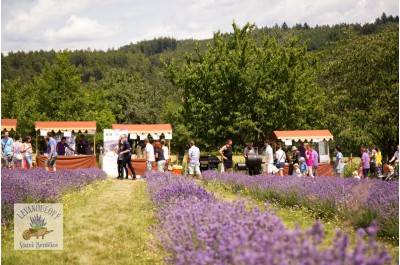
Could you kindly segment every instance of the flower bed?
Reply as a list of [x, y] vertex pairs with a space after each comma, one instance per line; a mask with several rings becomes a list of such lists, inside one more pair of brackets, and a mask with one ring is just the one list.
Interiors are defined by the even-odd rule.
[[12, 170], [6, 170], [2, 169], [1, 174], [2, 185], [1, 192], [2, 203], [1, 201], [2, 213], [2, 225], [8, 224], [12, 218], [13, 215], [14, 203], [27, 203], [36, 202], [49, 203], [56, 202], [67, 192], [73, 190], [78, 190], [88, 184], [98, 180], [102, 180], [106, 178], [106, 173], [102, 170], [97, 168], [87, 169], [65, 170], [60, 170], [56, 172], [48, 172], [40, 168], [36, 168], [31, 170], [22, 170], [18, 169]]
[[399, 224], [399, 182], [387, 182], [377, 179], [363, 179], [359, 180], [351, 178], [325, 177], [309, 178], [297, 178], [289, 176], [280, 177], [268, 175], [249, 176], [249, 175], [237, 173], [221, 173], [214, 171], [208, 171], [203, 173], [203, 182], [214, 181], [227, 185], [236, 192], [244, 190], [258, 200], [275, 202], [287, 206], [293, 206], [297, 205], [311, 210], [315, 213], [317, 217], [327, 218], [338, 217], [349, 222], [356, 227], [367, 227], [373, 220], [377, 219], [380, 230], [380, 235], [398, 238]]
[[[192, 181], [179, 176], [166, 173], [156, 173], [148, 176], [148, 185], [149, 193], [156, 207], [156, 217], [158, 221], [152, 230], [160, 245], [168, 254], [166, 261], [173, 264], [313, 264], [390, 264], [391, 257], [383, 247], [375, 242], [376, 226], [359, 230], [359, 237], [354, 248], [350, 249], [348, 235], [338, 233], [332, 245], [324, 248], [320, 245], [325, 236], [323, 226], [320, 222], [316, 222], [312, 227], [305, 231], [296, 229], [292, 231], [288, 230], [272, 211], [261, 212], [257, 207], [247, 210], [244, 201], [229, 203], [220, 201], [213, 195]], [[366, 244], [362, 237], [366, 233], [371, 236]]]

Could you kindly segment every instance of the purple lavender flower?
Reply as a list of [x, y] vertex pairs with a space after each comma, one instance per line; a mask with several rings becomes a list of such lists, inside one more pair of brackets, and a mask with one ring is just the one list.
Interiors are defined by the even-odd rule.
[[48, 172], [40, 168], [37, 168], [30, 170], [17, 169], [13, 170], [1, 170], [1, 180], [2, 184], [1, 191], [2, 225], [6, 225], [9, 223], [13, 216], [14, 203], [25, 203], [38, 202], [49, 203], [56, 202], [61, 199], [64, 194], [72, 190], [78, 190], [88, 184], [98, 180], [102, 180], [106, 178], [106, 173], [102, 170], [97, 168], [69, 170], [60, 170], [56, 172]]
[[376, 179], [365, 179], [359, 180], [350, 178], [328, 177], [319, 177], [315, 179], [307, 178], [294, 178], [290, 176], [278, 177], [271, 175], [267, 175], [249, 176], [245, 174], [237, 173], [220, 173], [216, 171], [207, 171], [202, 174], [204, 183], [213, 182], [223, 183], [227, 186], [234, 192], [246, 192], [255, 199], [263, 201], [269, 201], [288, 206], [300, 206], [308, 209], [315, 213], [317, 218], [331, 218], [335, 216], [348, 220], [356, 227], [366, 227], [370, 225], [372, 221], [376, 219], [378, 223], [380, 235], [398, 238], [399, 224], [399, 186], [397, 181], [387, 182]]
[[35, 229], [40, 229], [44, 227], [46, 227], [44, 226], [48, 223], [46, 223], [44, 218], [43, 218], [37, 214], [33, 217], [30, 217], [30, 226]]
[[156, 217], [158, 221], [151, 229], [157, 240], [153, 246], [160, 245], [168, 254], [165, 262], [176, 264], [316, 264], [390, 264], [391, 257], [382, 245], [376, 243], [375, 238], [377, 229], [376, 225], [371, 229], [367, 229], [370, 239], [365, 243], [361, 235], [354, 250], [349, 247], [348, 235], [338, 233], [332, 245], [322, 249], [319, 244], [325, 239], [323, 225], [317, 221], [310, 229], [303, 231], [297, 228], [291, 231], [287, 229], [273, 211], [269, 210], [262, 212], [257, 206], [247, 210], [245, 201], [238, 201], [231, 203], [220, 201], [210, 193], [208, 197], [205, 190], [194, 182], [175, 175], [164, 173], [148, 175], [148, 187], [149, 193], [156, 207]]

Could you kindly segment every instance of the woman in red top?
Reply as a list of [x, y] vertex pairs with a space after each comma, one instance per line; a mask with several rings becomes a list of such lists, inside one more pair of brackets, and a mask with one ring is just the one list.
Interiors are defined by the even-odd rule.
[[307, 172], [308, 176], [313, 177], [313, 161], [312, 150], [309, 144], [307, 144], [306, 147], [306, 158]]

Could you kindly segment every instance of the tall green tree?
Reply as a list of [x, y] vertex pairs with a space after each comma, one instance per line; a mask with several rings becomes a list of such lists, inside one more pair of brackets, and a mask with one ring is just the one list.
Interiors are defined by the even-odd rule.
[[211, 149], [220, 145], [230, 137], [240, 145], [251, 140], [259, 143], [265, 138], [269, 137], [273, 130], [322, 128], [324, 109], [322, 105], [324, 101], [322, 91], [314, 82], [316, 65], [314, 57], [306, 51], [306, 43], [301, 43], [296, 39], [289, 39], [285, 45], [278, 45], [274, 39], [263, 36], [261, 45], [257, 46], [254, 39], [249, 36], [254, 29], [254, 25], [247, 24], [241, 29], [233, 22], [233, 34], [214, 33], [213, 44], [209, 44], [207, 52], [203, 54], [197, 51], [195, 54], [187, 55], [185, 63], [180, 66], [172, 64], [166, 66], [166, 75], [173, 84], [180, 88], [183, 106], [178, 109], [182, 134], [196, 139], [199, 144]]
[[29, 134], [34, 135], [35, 121], [77, 121], [94, 120], [98, 122], [98, 132], [101, 140], [102, 136], [101, 132], [104, 127], [109, 128], [115, 120], [111, 110], [104, 105], [106, 94], [98, 93], [89, 89], [81, 84], [81, 76], [76, 72], [76, 68], [70, 64], [68, 52], [66, 51], [58, 54], [54, 64], [46, 63], [45, 67], [40, 75], [35, 76], [33, 80], [25, 85], [19, 86], [17, 82], [13, 82], [5, 81], [2, 85], [2, 99], [7, 103], [2, 108], [2, 118], [18, 118], [18, 132], [23, 135]]
[[321, 76], [322, 83], [326, 88], [327, 94], [330, 99], [327, 103], [328, 120], [338, 143], [340, 143], [347, 149], [358, 154], [360, 146], [372, 143], [377, 145], [388, 155], [392, 155], [399, 138], [399, 45], [399, 31], [398, 24], [395, 28], [389, 29], [373, 35], [357, 36], [341, 41], [334, 45], [330, 55], [332, 59], [326, 66]]

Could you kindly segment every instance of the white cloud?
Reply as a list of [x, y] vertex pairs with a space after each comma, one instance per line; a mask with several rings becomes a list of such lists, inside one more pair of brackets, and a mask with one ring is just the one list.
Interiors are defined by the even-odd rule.
[[39, 31], [44, 27], [49, 24], [54, 25], [53, 23], [64, 16], [72, 12], [83, 9], [88, 4], [87, 0], [71, 0], [66, 1], [56, 0], [39, 0], [37, 4], [28, 11], [20, 10], [22, 11], [15, 11], [15, 17], [9, 21], [5, 23], [5, 32], [11, 32], [14, 34], [25, 34], [31, 32], [32, 30]]
[[44, 36], [47, 40], [52, 42], [57, 41], [68, 41], [66, 42], [75, 41], [90, 41], [102, 39], [110, 36], [114, 34], [118, 29], [112, 26], [102, 25], [95, 20], [87, 18], [80, 18], [74, 15], [72, 15], [68, 20], [65, 25], [65, 26], [57, 30], [52, 29], [48, 29], [44, 34]]
[[199, 0], [190, 1], [184, 0], [174, 0], [170, 1], [118, 0], [113, 1], [101, 0], [29, 0], [19, 1], [3, 0], [2, 5], [2, 52], [13, 50], [35, 50], [52, 48], [56, 50], [69, 49], [85, 49], [89, 47], [93, 49], [104, 49], [123, 46], [129, 43], [161, 36], [167, 36], [183, 39], [191, 38], [196, 39], [211, 38], [215, 31], [228, 32], [233, 31], [231, 25], [233, 20], [242, 27], [246, 22], [254, 23], [259, 27], [272, 26], [277, 22], [279, 26], [285, 21], [289, 26], [306, 22], [311, 26], [319, 25], [360, 22], [358, 23], [372, 22], [383, 13], [395, 15], [399, 14], [399, 0], [332, 0], [326, 1], [304, 0]]

